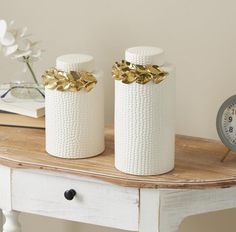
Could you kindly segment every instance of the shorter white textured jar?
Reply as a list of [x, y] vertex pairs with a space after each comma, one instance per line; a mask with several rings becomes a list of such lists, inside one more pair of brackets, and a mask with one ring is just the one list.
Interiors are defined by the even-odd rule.
[[101, 71], [95, 71], [94, 66], [94, 59], [92, 56], [80, 54], [71, 54], [58, 57], [56, 61], [56, 69], [67, 72], [72, 71], [85, 71], [92, 72], [97, 79], [97, 83], [93, 89], [89, 92], [82, 90], [76, 92], [52, 90], [46, 88], [45, 92], [46, 129], [46, 151], [51, 155], [63, 158], [85, 158], [95, 156], [103, 152], [105, 147], [104, 142], [104, 102], [103, 79], [103, 75]]
[[174, 124], [175, 118], [175, 78], [174, 71], [171, 65], [166, 65], [164, 58], [164, 52], [162, 49], [153, 47], [134, 47], [126, 50], [125, 56], [125, 60], [131, 63], [136, 64], [145, 65], [149, 64], [161, 66], [161, 68], [169, 73], [167, 77], [157, 85], [151, 81], [145, 84], [132, 83], [128, 84], [123, 83], [119, 80], [115, 80], [115, 165], [117, 169], [123, 172], [136, 175], [156, 175], [168, 172], [174, 168], [175, 138], [175, 128]]

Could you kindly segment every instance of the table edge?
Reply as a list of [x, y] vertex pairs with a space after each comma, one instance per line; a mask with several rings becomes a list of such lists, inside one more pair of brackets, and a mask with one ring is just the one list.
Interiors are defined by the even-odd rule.
[[199, 182], [171, 182], [165, 183], [165, 181], [142, 181], [134, 180], [126, 178], [122, 178], [111, 175], [104, 175], [96, 173], [88, 172], [80, 170], [71, 169], [54, 167], [49, 165], [45, 165], [35, 164], [24, 162], [24, 163], [17, 160], [8, 159], [0, 157], [0, 165], [9, 167], [10, 168], [22, 169], [41, 170], [57, 172], [75, 175], [92, 178], [104, 181], [113, 184], [125, 187], [142, 188], [165, 189], [200, 189], [223, 188], [228, 188], [236, 186], [236, 178], [232, 178], [219, 180]]

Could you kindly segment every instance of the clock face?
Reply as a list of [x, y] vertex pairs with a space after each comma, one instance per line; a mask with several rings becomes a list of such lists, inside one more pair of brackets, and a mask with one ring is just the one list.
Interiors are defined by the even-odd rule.
[[234, 151], [236, 151], [236, 94], [225, 101], [220, 108], [217, 117], [217, 131], [220, 138], [224, 144], [226, 146], [230, 149]]
[[232, 104], [226, 108], [223, 114], [222, 119], [222, 125], [224, 134], [227, 138], [232, 144], [236, 144], [236, 103], [234, 103]]

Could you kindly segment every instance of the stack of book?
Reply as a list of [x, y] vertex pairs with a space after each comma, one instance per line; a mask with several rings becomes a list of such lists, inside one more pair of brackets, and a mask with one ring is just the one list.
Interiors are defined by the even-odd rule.
[[45, 128], [45, 117], [35, 118], [17, 114], [13, 113], [6, 112], [4, 111], [0, 111], [0, 126], [11, 126], [20, 127], [39, 128]]
[[[44, 101], [39, 101], [23, 99], [17, 99], [13, 97], [15, 96], [8, 95], [7, 99], [3, 97], [2, 99], [0, 96], [0, 120], [0, 125], [11, 126], [26, 127], [41, 128], [45, 128], [45, 120], [44, 116], [45, 114], [45, 110]], [[1, 85], [0, 91], [0, 95], [1, 96], [5, 93], [7, 88], [3, 89]]]

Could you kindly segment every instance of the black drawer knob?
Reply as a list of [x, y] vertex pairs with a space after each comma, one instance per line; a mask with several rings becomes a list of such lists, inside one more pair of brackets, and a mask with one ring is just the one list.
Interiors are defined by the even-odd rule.
[[76, 191], [73, 189], [69, 189], [71, 190], [66, 190], [64, 193], [64, 197], [68, 200], [72, 200], [76, 194]]

